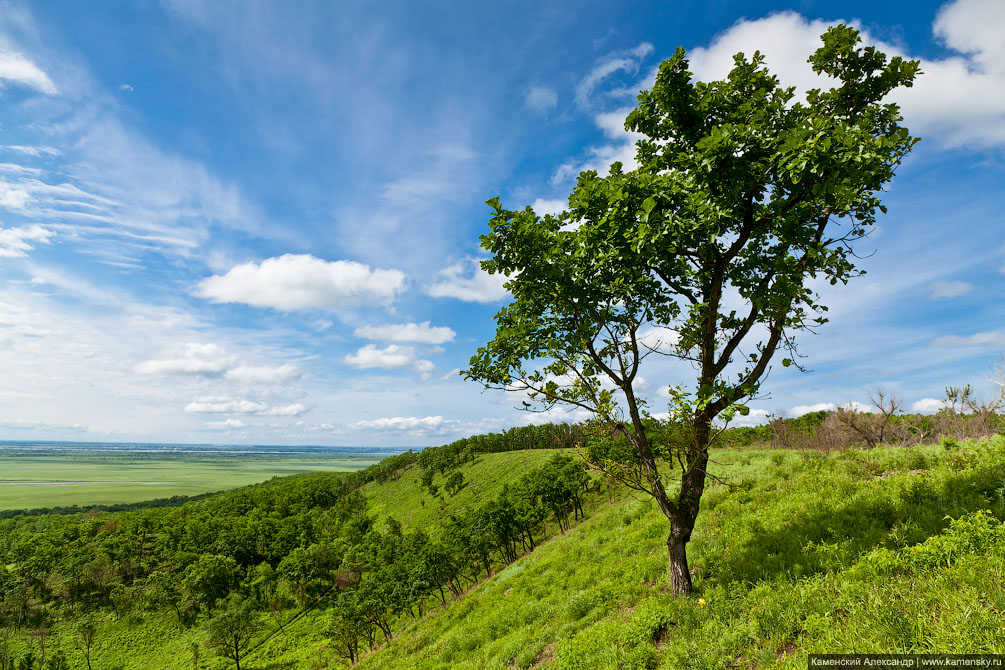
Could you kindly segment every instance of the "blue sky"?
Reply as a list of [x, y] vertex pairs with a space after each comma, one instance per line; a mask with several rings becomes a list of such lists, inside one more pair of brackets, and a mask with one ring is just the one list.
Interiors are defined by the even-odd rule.
[[[931, 412], [946, 385], [970, 383], [989, 394], [991, 366], [1005, 343], [1005, 6], [998, 0], [938, 2], [379, 3], [288, 3], [175, 1], [128, 3], [4, 3], [0, 13], [0, 438], [284, 444], [424, 445], [534, 421], [578, 418], [517, 412], [513, 398], [461, 380], [456, 372], [493, 332], [492, 316], [507, 298], [498, 281], [475, 270], [489, 211], [483, 201], [498, 194], [511, 209], [530, 204], [541, 213], [560, 210], [579, 170], [632, 159], [632, 139], [621, 126], [638, 90], [649, 86], [656, 66], [680, 44], [689, 50], [697, 79], [722, 77], [734, 52], [761, 49], [782, 81], [805, 89], [815, 84], [804, 61], [829, 23], [851, 20], [885, 51], [923, 60], [918, 86], [898, 95], [909, 128], [923, 139], [888, 189], [889, 212], [859, 248], [867, 275], [842, 288], [820, 287], [832, 322], [799, 339], [809, 373], [774, 367], [753, 417], [863, 401], [875, 386], [894, 390], [911, 406]], [[662, 411], [665, 386], [686, 381], [678, 370], [656, 366], [643, 371], [652, 412]]]

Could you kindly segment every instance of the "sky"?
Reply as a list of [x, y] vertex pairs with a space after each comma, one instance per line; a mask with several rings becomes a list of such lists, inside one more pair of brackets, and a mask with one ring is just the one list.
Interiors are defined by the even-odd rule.
[[[633, 139], [622, 126], [639, 90], [649, 88], [659, 63], [683, 45], [700, 81], [724, 77], [735, 53], [760, 50], [783, 83], [804, 90], [818, 84], [805, 62], [829, 24], [849, 21], [888, 54], [920, 59], [923, 73], [914, 88], [895, 93], [909, 129], [922, 139], [883, 195], [889, 212], [856, 248], [866, 274], [844, 286], [820, 288], [831, 322], [798, 338], [806, 372], [774, 365], [747, 421], [866, 401], [879, 386], [900, 395], [906, 410], [935, 411], [947, 385], [973, 384], [980, 393], [991, 393], [990, 371], [1005, 342], [1005, 10], [1001, 0], [881, 2], [766, 1], [592, 2], [273, 2], [180, 0], [91, 3], [55, 0], [43, 3], [3, 2], [0, 8], [0, 439], [278, 444], [424, 446], [529, 423], [583, 418], [575, 414], [523, 412], [512, 395], [463, 380], [458, 372], [494, 332], [493, 316], [508, 298], [500, 280], [477, 268], [493, 195], [513, 210], [530, 204], [539, 214], [560, 212], [580, 170], [633, 162]], [[666, 411], [666, 386], [687, 382], [687, 372], [655, 364], [641, 372], [651, 412]]]

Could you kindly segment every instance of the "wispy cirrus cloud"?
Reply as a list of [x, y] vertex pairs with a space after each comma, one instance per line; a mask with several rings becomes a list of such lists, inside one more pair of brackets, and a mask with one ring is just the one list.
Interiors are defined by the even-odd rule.
[[980, 332], [967, 336], [952, 335], [940, 336], [930, 341], [930, 346], [939, 347], [968, 348], [992, 348], [1005, 346], [1005, 332], [999, 331], [987, 331], [985, 332]]
[[0, 258], [9, 258], [26, 257], [27, 253], [33, 250], [37, 244], [48, 244], [55, 235], [53, 231], [36, 224], [35, 225], [6, 228], [0, 227]]
[[27, 87], [47, 95], [54, 95], [59, 92], [48, 74], [23, 54], [0, 42], [0, 87], [13, 85]]
[[959, 297], [970, 293], [976, 288], [973, 284], [963, 281], [944, 281], [940, 280], [932, 283], [931, 287], [931, 297], [934, 299], [949, 299]]

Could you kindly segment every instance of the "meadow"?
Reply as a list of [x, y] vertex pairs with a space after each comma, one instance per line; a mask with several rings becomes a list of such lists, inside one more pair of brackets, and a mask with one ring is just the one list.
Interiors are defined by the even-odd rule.
[[312, 449], [307, 450], [194, 448], [181, 450], [154, 446], [130, 447], [2, 444], [0, 448], [0, 511], [5, 510], [122, 504], [178, 496], [189, 496], [230, 489], [264, 481], [273, 477], [320, 471], [338, 472], [362, 469], [386, 457], [388, 452]]

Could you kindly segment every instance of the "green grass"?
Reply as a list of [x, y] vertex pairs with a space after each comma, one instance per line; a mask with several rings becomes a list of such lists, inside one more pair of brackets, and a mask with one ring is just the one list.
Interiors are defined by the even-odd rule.
[[[807, 653], [910, 652], [1005, 653], [1005, 437], [947, 450], [937, 446], [847, 452], [830, 456], [761, 450], [718, 452], [713, 471], [732, 486], [715, 485], [708, 491], [689, 552], [697, 592], [687, 598], [670, 595], [666, 579], [666, 522], [645, 496], [624, 491], [612, 504], [598, 497], [588, 507], [588, 519], [565, 534], [559, 534], [446, 606], [436, 605], [419, 620], [406, 619], [395, 626], [395, 638], [364, 657], [360, 669], [550, 669], [805, 668]], [[461, 468], [469, 485], [456, 496], [435, 501], [419, 488], [418, 468], [407, 470], [400, 479], [365, 488], [378, 513], [414, 526], [430, 523], [452, 506], [487, 498], [551, 453], [514, 452], [479, 456], [477, 464]], [[191, 668], [190, 645], [205, 638], [201, 625], [184, 631], [166, 614], [145, 614], [132, 621], [104, 619], [99, 637], [98, 668]], [[340, 667], [324, 650], [325, 612], [312, 610], [261, 645], [241, 663], [246, 670], [268, 670]], [[202, 648], [203, 667], [216, 670], [232, 667]], [[70, 652], [70, 639], [52, 640]]]
[[379, 460], [383, 455], [365, 454], [354, 455], [341, 452], [288, 455], [282, 454], [208, 454], [146, 455], [142, 457], [126, 452], [44, 452], [37, 455], [20, 453], [13, 455], [0, 450], [0, 510], [99, 505], [137, 502], [180, 495], [191, 495], [224, 490], [267, 480], [273, 477], [319, 471], [347, 471], [361, 469]]
[[440, 490], [435, 498], [420, 485], [421, 468], [412, 467], [404, 471], [397, 480], [387, 483], [372, 482], [363, 487], [368, 496], [371, 512], [379, 519], [394, 518], [408, 528], [426, 528], [453, 511], [458, 511], [486, 500], [498, 493], [504, 485], [515, 483], [527, 470], [541, 466], [557, 452], [573, 453], [573, 450], [527, 450], [510, 452], [479, 454], [473, 464], [466, 464], [458, 469], [464, 474], [465, 484], [454, 496], [443, 490], [444, 477], [438, 474], [434, 477], [434, 483]]
[[[624, 494], [614, 505], [598, 505], [587, 521], [510, 566], [466, 596], [418, 622], [408, 623], [391, 642], [365, 658], [360, 668], [716, 668], [737, 667], [804, 668], [808, 652], [1005, 652], [1005, 581], [1005, 531], [998, 520], [1005, 516], [1005, 439], [999, 438], [950, 452], [937, 447], [846, 452], [829, 458], [788, 452], [751, 451], [719, 453], [717, 472], [740, 487], [717, 486], [707, 493], [690, 553], [697, 591], [690, 599], [669, 595], [664, 560], [667, 525], [648, 499]], [[980, 509], [990, 509], [995, 516], [975, 514]]]

